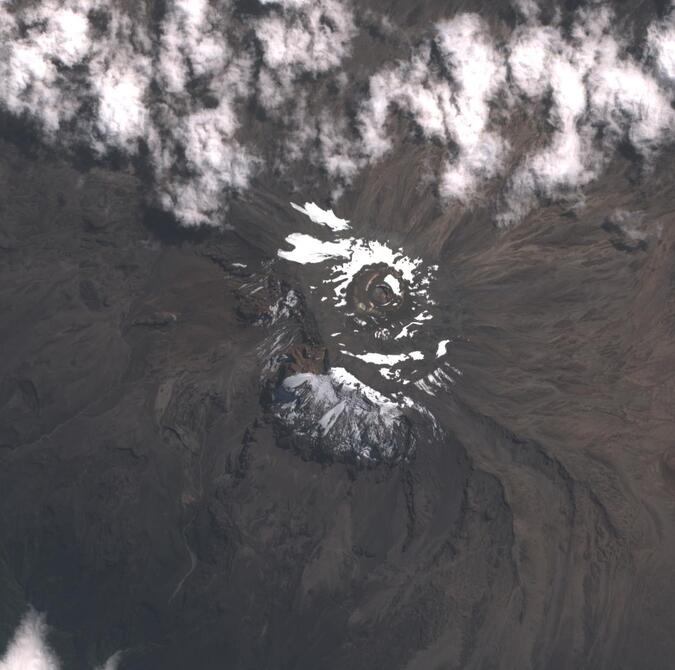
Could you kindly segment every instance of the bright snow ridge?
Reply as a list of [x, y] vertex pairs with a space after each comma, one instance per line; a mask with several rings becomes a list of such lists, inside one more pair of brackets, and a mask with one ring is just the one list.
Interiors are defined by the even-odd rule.
[[333, 210], [324, 210], [314, 203], [305, 202], [304, 207], [291, 202], [291, 206], [297, 211], [302, 213], [309, 217], [311, 221], [329, 227], [335, 232], [347, 230], [350, 228], [348, 219], [342, 219], [336, 216]]

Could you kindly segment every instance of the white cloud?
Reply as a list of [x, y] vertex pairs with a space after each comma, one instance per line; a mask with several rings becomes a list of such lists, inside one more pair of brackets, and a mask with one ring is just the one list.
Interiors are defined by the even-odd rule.
[[489, 113], [488, 103], [497, 93], [505, 82], [505, 69], [502, 57], [493, 45], [493, 41], [481, 19], [476, 14], [465, 14], [437, 25], [437, 43], [454, 80], [454, 104], [447, 109], [445, 119], [450, 136], [460, 149], [456, 159], [445, 166], [441, 179], [440, 190], [442, 196], [466, 202], [473, 194], [479, 180], [491, 177], [500, 170], [504, 148], [504, 140], [495, 134], [488, 131]]
[[658, 75], [668, 84], [675, 85], [675, 1], [672, 6], [669, 14], [662, 22], [656, 23], [648, 28], [647, 45], [648, 52], [653, 58]]
[[[3, 4], [0, 8], [0, 48], [2, 55], [0, 59], [0, 101], [12, 113], [18, 115], [26, 114], [41, 121], [45, 131], [51, 134], [57, 132], [62, 121], [72, 118], [77, 108], [77, 102], [63, 93], [63, 76], [57, 68], [57, 63], [72, 66], [86, 53], [87, 42], [82, 30], [81, 22], [74, 17], [72, 12], [58, 11], [52, 2], [39, 9], [29, 12], [25, 18], [26, 23], [22, 34], [13, 14]], [[63, 50], [60, 49], [59, 41], [63, 43]]]
[[[260, 0], [267, 8], [262, 18], [236, 18], [226, 0], [169, 0], [156, 38], [151, 36], [140, 6], [134, 19], [98, 0], [48, 0], [29, 6], [0, 3], [0, 105], [14, 116], [26, 115], [39, 122], [48, 140], [63, 145], [84, 139], [102, 156], [113, 148], [134, 155], [142, 139], [148, 147], [157, 186], [156, 200], [186, 225], [221, 225], [231, 193], [245, 189], [261, 164], [254, 149], [242, 143], [252, 123], [244, 112], [253, 95], [278, 124], [280, 153], [274, 169], [300, 159], [322, 168], [332, 181], [335, 197], [369, 164], [382, 160], [395, 143], [386, 126], [396, 109], [410, 117], [423, 141], [440, 144], [445, 152], [436, 177], [440, 196], [468, 207], [481, 200], [483, 182], [503, 174], [504, 165], [513, 165], [498, 220], [502, 225], [519, 221], [543, 197], [550, 200], [573, 197], [602, 170], [620, 142], [630, 142], [648, 166], [658, 148], [672, 140], [674, 125], [671, 103], [675, 70], [675, 12], [648, 28], [643, 62], [630, 56], [626, 43], [614, 34], [614, 17], [608, 8], [593, 2], [577, 12], [568, 30], [555, 21], [544, 27], [538, 22], [539, 8], [534, 0], [514, 0], [525, 21], [501, 44], [478, 15], [462, 13], [438, 23], [406, 59], [383, 67], [369, 77], [369, 94], [362, 100], [353, 99], [346, 73], [340, 70], [350, 53], [357, 30], [351, 4], [337, 0]], [[513, 111], [513, 102], [528, 105], [551, 97], [546, 145], [522, 157], [514, 156], [496, 121]], [[254, 31], [260, 51], [238, 42], [235, 30], [246, 25]], [[329, 80], [338, 92], [337, 103], [321, 103], [322, 89]], [[106, 16], [106, 28], [90, 20], [91, 9]], [[358, 108], [355, 125], [350, 122], [342, 106]]]
[[421, 131], [426, 138], [447, 139], [447, 120], [452, 102], [452, 91], [448, 81], [436, 75], [431, 68], [431, 43], [424, 43], [412, 56], [408, 62], [401, 63], [398, 67], [385, 69], [370, 77], [370, 95], [362, 107], [359, 120], [365, 152], [369, 159], [376, 160], [385, 155], [392, 148], [392, 142], [388, 135], [386, 126], [388, 117], [394, 105], [410, 113]]
[[[66, 143], [70, 138], [64, 131], [64, 121], [76, 123], [78, 138], [86, 137], [94, 151], [103, 155], [113, 147], [134, 155], [141, 139], [149, 145], [159, 188], [158, 199], [184, 223], [220, 225], [229, 192], [246, 187], [256, 161], [233, 137], [239, 125], [235, 108], [237, 101], [251, 90], [252, 55], [231, 53], [222, 26], [228, 15], [221, 5], [219, 14], [207, 0], [175, 0], [168, 5], [158, 45], [152, 43], [142, 21], [110, 9], [99, 0], [55, 0], [15, 13], [0, 5], [0, 33], [5, 57], [0, 60], [0, 104], [16, 115], [27, 114], [38, 120], [52, 139]], [[187, 90], [191, 80], [199, 76], [220, 104], [207, 107]], [[96, 31], [89, 21], [89, 12], [95, 9], [106, 14], [106, 29]], [[184, 158], [183, 171], [173, 169]], [[20, 32], [18, 22], [27, 26]], [[82, 66], [78, 72], [67, 68]], [[159, 85], [152, 91], [153, 81]]]
[[[656, 79], [627, 53], [626, 45], [612, 33], [615, 18], [609, 8], [596, 3], [577, 12], [569, 33], [556, 24], [542, 26], [537, 22], [538, 6], [533, 2], [515, 3], [528, 22], [516, 30], [501, 53], [479, 17], [467, 13], [437, 25], [434, 42], [442, 57], [444, 68], [439, 70], [429, 43], [424, 41], [407, 62], [381, 70], [370, 78], [370, 95], [362, 104], [359, 127], [364, 155], [371, 161], [378, 161], [393, 147], [386, 120], [394, 107], [410, 114], [425, 138], [444, 141], [451, 153], [438, 176], [440, 194], [471, 207], [484, 180], [499, 174], [510, 147], [490, 123], [490, 104], [499, 104], [499, 96], [506, 86], [527, 104], [552, 96], [548, 121], [552, 130], [548, 145], [523, 157], [510, 176], [498, 222], [505, 225], [519, 221], [543, 198], [555, 200], [579, 195], [579, 190], [596, 177], [624, 139], [630, 142], [648, 163], [654, 152], [673, 137], [673, 112], [670, 101]], [[649, 48], [662, 79], [669, 79], [672, 69], [672, 16], [649, 31]], [[342, 153], [359, 167], [347, 150]]]
[[[174, 213], [185, 225], [217, 225], [219, 221], [218, 213], [226, 204], [228, 193], [233, 190], [246, 188], [252, 170], [253, 159], [248, 153], [233, 137], [237, 124], [235, 113], [225, 99], [216, 109], [202, 109], [172, 120], [172, 146], [156, 149], [158, 179], [163, 179], [161, 201], [164, 207]], [[186, 176], [178, 177], [171, 174], [176, 158], [174, 142], [180, 145], [184, 152]]]
[[207, 0], [174, 0], [167, 5], [166, 15], [161, 27], [159, 63], [159, 76], [167, 91], [176, 94], [183, 94], [189, 78], [210, 75], [222, 71], [231, 57], [230, 49], [222, 33], [218, 28], [219, 19]]
[[517, 30], [509, 45], [508, 66], [512, 82], [518, 91], [531, 98], [542, 96], [549, 88], [547, 73], [550, 65], [551, 58], [563, 48], [560, 42], [560, 35], [553, 27], [535, 26], [524, 30]]
[[325, 72], [338, 66], [349, 51], [350, 42], [355, 33], [355, 28], [351, 11], [345, 4], [336, 0], [320, 0], [310, 3], [287, 2], [282, 5], [284, 11], [276, 12], [257, 21], [254, 25], [256, 35], [261, 44], [264, 61], [267, 67], [274, 71], [291, 70], [298, 74], [304, 72]]
[[277, 5], [285, 7], [298, 8], [303, 7], [308, 5], [313, 0], [259, 0], [260, 4], [265, 5]]
[[117, 670], [122, 659], [123, 653], [121, 652], [117, 652], [111, 656], [107, 659], [103, 665], [97, 667], [96, 670]]
[[[148, 134], [145, 94], [151, 79], [151, 69], [148, 57], [132, 47], [131, 42], [141, 31], [127, 16], [111, 14], [108, 36], [93, 38], [88, 16], [89, 11], [103, 7], [99, 0], [65, 0], [61, 2], [47, 1], [16, 15], [4, 8], [0, 9], [0, 30], [7, 54], [1, 66], [0, 101], [14, 114], [27, 114], [40, 121], [50, 135], [55, 135], [66, 121], [77, 120], [82, 134], [92, 131], [79, 111], [92, 98], [97, 112], [93, 124], [100, 135], [93, 148], [100, 150], [111, 144], [133, 151], [133, 140]], [[77, 65], [85, 66], [89, 73], [88, 82], [83, 82], [71, 68]], [[17, 19], [26, 27], [20, 31]]]
[[[506, 225], [517, 222], [535, 205], [537, 196], [552, 198], [560, 196], [585, 184], [594, 176], [587, 157], [589, 149], [589, 139], [578, 132], [577, 126], [586, 108], [586, 91], [582, 74], [567, 60], [557, 55], [549, 54], [542, 60], [546, 75], [546, 87], [541, 84], [542, 73], [530, 70], [525, 74], [521, 71], [518, 75], [519, 87], [530, 95], [540, 96], [549, 88], [552, 96], [552, 104], [549, 119], [554, 129], [550, 144], [527, 158], [511, 177], [506, 196], [507, 209], [498, 216], [499, 224]], [[518, 58], [522, 54], [516, 52]]]
[[[17, 628], [4, 654], [0, 659], [0, 670], [60, 670], [61, 664], [58, 658], [49, 645], [47, 638], [49, 630], [44, 614], [29, 609]], [[120, 661], [122, 656], [122, 652], [116, 652], [102, 665], [96, 670], [117, 670]]]
[[89, 75], [89, 90], [95, 102], [96, 114], [94, 125], [96, 136], [94, 147], [99, 153], [105, 153], [109, 147], [115, 147], [132, 154], [137, 150], [138, 139], [148, 139], [154, 134], [150, 111], [150, 88], [153, 78], [152, 43], [142, 23], [133, 20], [128, 16], [118, 12], [106, 10], [99, 0], [92, 0], [83, 4], [83, 11], [94, 8], [107, 13], [107, 29], [104, 35], [99, 35], [93, 40], [87, 63]]
[[58, 659], [48, 645], [47, 638], [48, 627], [43, 616], [30, 609], [25, 616], [16, 631], [4, 655], [0, 660], [0, 670], [59, 670], [60, 664]]
[[[221, 225], [230, 193], [246, 188], [257, 162], [251, 153], [237, 141], [235, 136], [240, 124], [236, 109], [238, 102], [250, 93], [253, 61], [249, 54], [235, 54], [228, 43], [224, 29], [228, 14], [226, 7], [215, 8], [206, 0], [173, 0], [169, 5], [162, 25], [156, 76], [161, 90], [160, 108], [155, 115], [155, 122], [161, 130], [160, 136], [152, 136], [151, 147], [159, 190], [159, 201], [164, 208], [170, 211], [185, 225]], [[206, 106], [199, 98], [188, 92], [190, 82], [198, 78], [219, 104]], [[177, 175], [176, 166], [181, 167]]]
[[280, 3], [262, 2], [272, 8], [270, 14], [253, 22], [253, 27], [263, 55], [263, 66], [258, 79], [258, 94], [260, 103], [269, 111], [276, 111], [285, 102], [293, 98], [295, 82], [299, 76], [308, 73], [316, 76], [338, 68], [350, 51], [352, 39], [356, 32], [352, 11], [347, 3], [336, 0], [318, 0], [314, 2], [288, 0]]
[[132, 144], [136, 139], [147, 136], [149, 121], [145, 97], [149, 80], [143, 73], [129, 68], [124, 64], [118, 62], [111, 64], [100, 76], [93, 79], [93, 84], [98, 97], [98, 114], [97, 125], [108, 144], [116, 144], [133, 151]]
[[530, 21], [535, 21], [538, 17], [540, 12], [540, 8], [536, 0], [513, 0], [512, 3], [515, 9], [526, 19]]
[[324, 168], [329, 175], [340, 183], [349, 183], [364, 166], [364, 160], [358, 153], [350, 136], [344, 117], [333, 116], [327, 112], [323, 112], [319, 118], [317, 124], [318, 131], [316, 139], [318, 157], [314, 160]]
[[42, 5], [35, 17], [37, 21], [46, 20], [47, 26], [46, 31], [35, 36], [35, 41], [41, 52], [60, 61], [65, 65], [71, 67], [82, 61], [92, 46], [88, 34], [88, 20], [84, 13], [68, 7], [59, 7], [55, 2], [47, 2]]
[[449, 339], [444, 339], [439, 342], [437, 346], [436, 357], [438, 358], [447, 355], [447, 350], [448, 344], [452, 341]]
[[[392, 148], [386, 129], [386, 122], [393, 105], [409, 113], [427, 139], [441, 139], [457, 155], [445, 162], [440, 179], [441, 196], [467, 202], [474, 193], [480, 180], [493, 176], [500, 170], [505, 146], [504, 140], [489, 130], [489, 103], [505, 83], [505, 69], [502, 58], [494, 46], [482, 20], [476, 14], [461, 14], [451, 20], [437, 24], [433, 42], [424, 42], [407, 62], [373, 75], [370, 80], [370, 96], [363, 106], [360, 117], [360, 128], [366, 154], [370, 160], [378, 160]], [[440, 53], [446, 75], [434, 62], [433, 45]]]
[[588, 82], [591, 113], [598, 123], [604, 122], [614, 138], [619, 138], [626, 135], [636, 150], [646, 155], [659, 145], [673, 125], [673, 114], [670, 102], [656, 82], [635, 64], [627, 62], [604, 63], [589, 73]]
[[596, 177], [615, 151], [619, 142], [625, 140], [648, 162], [659, 147], [673, 137], [674, 117], [669, 99], [653, 77], [626, 54], [624, 46], [612, 33], [613, 15], [606, 7], [591, 7], [578, 12], [571, 31], [571, 40], [566, 40], [558, 29], [529, 26], [517, 32], [509, 48], [509, 65], [512, 83], [517, 91], [530, 101], [551, 94], [551, 104], [549, 119], [553, 132], [548, 146], [526, 157], [512, 174], [505, 195], [505, 207], [496, 217], [501, 226], [518, 222], [535, 206], [541, 196], [555, 200], [578, 194], [578, 190]]

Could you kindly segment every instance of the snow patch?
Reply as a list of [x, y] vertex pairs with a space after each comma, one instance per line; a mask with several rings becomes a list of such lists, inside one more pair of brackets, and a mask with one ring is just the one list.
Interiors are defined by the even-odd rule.
[[342, 219], [336, 216], [332, 209], [324, 210], [314, 203], [305, 203], [304, 207], [291, 202], [293, 209], [306, 215], [312, 221], [328, 227], [332, 230], [337, 232], [346, 230], [350, 228], [348, 219]]
[[375, 353], [357, 354], [343, 350], [342, 353], [356, 358], [367, 363], [378, 365], [382, 365], [390, 367], [409, 360], [414, 360], [418, 361], [424, 359], [424, 354], [420, 351], [412, 351], [407, 353], [395, 354], [383, 354]]

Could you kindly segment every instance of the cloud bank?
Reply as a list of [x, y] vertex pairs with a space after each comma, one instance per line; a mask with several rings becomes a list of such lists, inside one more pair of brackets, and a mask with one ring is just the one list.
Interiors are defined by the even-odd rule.
[[[370, 162], [380, 160], [392, 149], [393, 142], [387, 131], [387, 118], [397, 109], [409, 115], [426, 139], [442, 141], [449, 155], [437, 176], [440, 197], [469, 206], [480, 199], [480, 190], [488, 179], [503, 174], [505, 161], [515, 166], [508, 174], [496, 221], [505, 226], [521, 221], [539, 202], [579, 197], [579, 190], [597, 177], [623, 141], [629, 143], [647, 166], [659, 148], [674, 139], [675, 117], [671, 104], [675, 53], [673, 15], [649, 28], [646, 50], [652, 57], [639, 62], [628, 54], [628, 45], [612, 33], [614, 17], [608, 7], [595, 3], [577, 12], [570, 32], [557, 23], [544, 26], [537, 21], [538, 7], [530, 1], [516, 3], [526, 21], [500, 46], [477, 15], [465, 14], [436, 25], [434, 37], [415, 51], [409, 61], [371, 76], [369, 97], [363, 104], [360, 120], [363, 151]], [[546, 146], [521, 156], [510, 154], [508, 138], [501, 136], [491, 116], [495, 107], [510, 110], [549, 101], [548, 123], [551, 130]]]
[[151, 21], [138, 6], [139, 16], [133, 18], [99, 0], [49, 0], [34, 7], [11, 10], [7, 3], [0, 4], [0, 104], [9, 113], [36, 121], [48, 140], [66, 145], [84, 142], [99, 156], [115, 150], [131, 156], [145, 155], [154, 176], [157, 203], [175, 215], [184, 225], [221, 225], [229, 195], [246, 188], [260, 162], [255, 151], [238, 140], [243, 105], [257, 91], [261, 104], [271, 109], [293, 95], [294, 81], [305, 73], [320, 73], [339, 65], [354, 31], [350, 13], [338, 1], [270, 3], [270, 14], [251, 23], [263, 55], [263, 65], [254, 77], [255, 50], [232, 39], [235, 24], [228, 1], [169, 0], [158, 28], [150, 33]]
[[[352, 86], [346, 68], [360, 27], [356, 9], [346, 0], [259, 0], [260, 11], [247, 15], [235, 12], [228, 0], [168, 0], [159, 20], [145, 15], [143, 5], [133, 6], [133, 17], [99, 0], [47, 0], [35, 5], [0, 3], [0, 105], [6, 113], [30, 119], [40, 128], [46, 140], [60, 146], [87, 145], [95, 155], [121, 154], [147, 163], [153, 181], [153, 200], [186, 225], [222, 225], [231, 195], [245, 190], [256, 173], [300, 163], [318, 168], [333, 182], [335, 198], [364, 170], [386, 159], [402, 138], [392, 132], [392, 116], [404, 115], [417, 140], [441, 149], [436, 181], [441, 200], [470, 208], [501, 192], [494, 219], [502, 226], [517, 223], [542, 202], [579, 199], [584, 186], [597, 178], [620, 146], [628, 143], [647, 168], [659, 149], [673, 140], [675, 124], [672, 103], [675, 92], [675, 10], [652, 22], [641, 44], [631, 44], [615, 31], [616, 20], [608, 6], [589, 0], [564, 25], [559, 14], [545, 25], [535, 0], [513, 0], [521, 22], [514, 30], [488, 24], [476, 14], [461, 13], [436, 23], [403, 59], [368, 70], [367, 62], [356, 67], [362, 86]], [[525, 109], [545, 110], [548, 133], [523, 148], [512, 138], [510, 120]], [[251, 114], [252, 105], [264, 110], [271, 133], [256, 146], [261, 121]], [[263, 160], [271, 142], [279, 144], [275, 165]], [[332, 101], [321, 97], [328, 83], [340, 94]]]

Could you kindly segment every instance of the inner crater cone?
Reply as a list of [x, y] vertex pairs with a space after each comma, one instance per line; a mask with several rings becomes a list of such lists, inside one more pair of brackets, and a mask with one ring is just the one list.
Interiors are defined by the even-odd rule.
[[382, 315], [399, 310], [405, 301], [406, 293], [406, 284], [400, 272], [385, 264], [364, 266], [355, 276], [349, 288], [349, 299], [356, 313], [363, 315], [370, 315], [375, 316]]
[[389, 286], [381, 284], [377, 284], [372, 291], [372, 299], [375, 304], [381, 307], [388, 305], [391, 301], [394, 296], [392, 290]]

